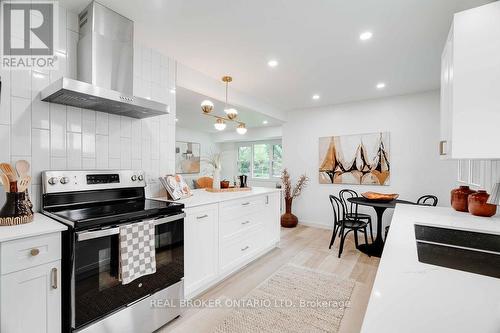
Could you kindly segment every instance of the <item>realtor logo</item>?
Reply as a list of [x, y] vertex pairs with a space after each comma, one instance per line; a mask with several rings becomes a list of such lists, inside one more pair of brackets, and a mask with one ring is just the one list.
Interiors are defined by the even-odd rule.
[[3, 68], [20, 69], [30, 69], [35, 68], [56, 69], [57, 58], [54, 52], [57, 39], [57, 2], [53, 1], [34, 1], [30, 2], [20, 1], [4, 1], [2, 4], [1, 20], [2, 32], [1, 36], [2, 40], [2, 59], [1, 63]]

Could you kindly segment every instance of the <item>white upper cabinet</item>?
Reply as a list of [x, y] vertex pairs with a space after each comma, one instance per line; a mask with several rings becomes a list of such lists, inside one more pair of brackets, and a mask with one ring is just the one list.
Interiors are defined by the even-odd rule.
[[500, 158], [500, 133], [499, 129], [500, 118], [500, 1], [455, 14], [453, 24], [443, 52], [442, 60], [441, 91], [441, 138], [440, 151], [442, 156], [457, 159], [495, 159]]

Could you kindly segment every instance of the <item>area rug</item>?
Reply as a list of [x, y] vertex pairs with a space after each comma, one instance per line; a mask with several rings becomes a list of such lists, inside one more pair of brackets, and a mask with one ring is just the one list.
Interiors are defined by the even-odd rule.
[[345, 310], [349, 303], [355, 284], [355, 280], [343, 279], [335, 275], [289, 264], [284, 266], [241, 300], [228, 300], [235, 302], [230, 314], [215, 328], [214, 333], [230, 333], [281, 332], [285, 333], [322, 332], [338, 332]]

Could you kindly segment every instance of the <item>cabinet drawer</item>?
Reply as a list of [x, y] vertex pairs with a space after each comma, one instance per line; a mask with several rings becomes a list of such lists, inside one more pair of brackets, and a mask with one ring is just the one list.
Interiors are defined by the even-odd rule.
[[47, 263], [60, 259], [61, 255], [61, 237], [60, 232], [56, 233], [4, 242], [0, 244], [1, 272], [2, 275], [8, 273], [22, 270], [28, 268]]
[[222, 242], [221, 255], [221, 268], [224, 270], [241, 263], [250, 255], [261, 249], [262, 245], [262, 238], [263, 228], [259, 225], [249, 229], [249, 233], [226, 241]]
[[241, 233], [245, 233], [251, 228], [257, 225], [262, 223], [262, 213], [258, 212], [260, 213], [255, 213], [244, 216], [239, 217], [230, 220], [222, 221], [220, 225], [220, 231], [221, 239], [225, 239], [230, 238], [237, 235]]
[[221, 203], [220, 209], [220, 216], [222, 221], [232, 220], [237, 217], [248, 215], [261, 210], [265, 207], [268, 199], [268, 195], [260, 195], [262, 196], [257, 196], [240, 199]]

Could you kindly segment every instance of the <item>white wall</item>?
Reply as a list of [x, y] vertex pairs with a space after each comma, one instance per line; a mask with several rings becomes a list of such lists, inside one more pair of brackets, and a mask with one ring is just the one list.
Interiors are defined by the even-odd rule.
[[[76, 79], [76, 62], [78, 34], [78, 22], [77, 15], [60, 7], [59, 14], [59, 43], [57, 51], [59, 61], [59, 71], [37, 71], [33, 70], [1, 71], [2, 85], [0, 108], [0, 161], [11, 162], [24, 158], [31, 163], [33, 182], [31, 190], [34, 203], [37, 209], [41, 186], [40, 172], [44, 170], [73, 169], [142, 169], [146, 171], [148, 182], [147, 195], [154, 195], [161, 190], [157, 179], [160, 174], [173, 172], [174, 164], [175, 118], [175, 96], [169, 92], [171, 88], [175, 88], [175, 61], [149, 48], [140, 45], [140, 41], [135, 41], [134, 54], [134, 93], [139, 96], [161, 101], [170, 105], [170, 115], [140, 120], [56, 104], [41, 102], [39, 92], [51, 83], [64, 76]], [[0, 194], [0, 205], [5, 195]]]
[[[310, 184], [294, 203], [294, 212], [299, 218], [299, 223], [306, 223], [332, 227], [332, 210], [328, 197], [329, 193], [337, 195], [340, 189], [351, 188], [360, 193], [366, 191], [375, 191], [389, 193], [399, 193], [402, 199], [413, 200], [424, 194], [433, 194], [438, 196], [440, 205], [449, 206], [450, 191], [456, 184], [457, 162], [440, 160], [438, 152], [439, 132], [439, 93], [434, 91], [425, 93], [388, 98], [291, 112], [283, 131], [284, 157], [284, 166], [289, 169], [294, 179], [304, 172], [310, 177]], [[389, 186], [332, 185], [318, 183], [318, 137], [367, 133], [390, 131], [391, 177]], [[386, 224], [391, 220], [392, 212], [387, 211], [384, 220]], [[372, 209], [366, 207], [363, 212], [374, 214]]]
[[211, 133], [199, 131], [176, 126], [176, 141], [180, 141], [200, 143], [200, 154], [202, 158], [200, 168], [200, 173], [196, 174], [182, 174], [188, 183], [191, 188], [192, 184], [191, 180], [194, 180], [202, 176], [207, 176], [212, 177], [213, 173], [213, 168], [204, 161], [203, 158], [209, 156], [210, 153], [215, 152], [219, 152], [219, 148], [213, 139]]

